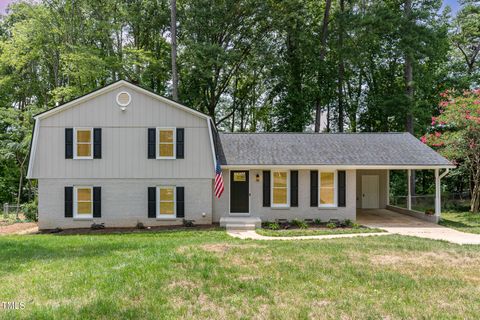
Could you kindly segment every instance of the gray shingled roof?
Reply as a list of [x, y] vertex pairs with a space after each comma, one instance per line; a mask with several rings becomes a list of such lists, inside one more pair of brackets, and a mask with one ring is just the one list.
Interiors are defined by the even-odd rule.
[[430, 166], [451, 166], [451, 163], [409, 133], [338, 133], [332, 134], [320, 133], [219, 133], [216, 150], [222, 165], [389, 165], [396, 166], [407, 165]]

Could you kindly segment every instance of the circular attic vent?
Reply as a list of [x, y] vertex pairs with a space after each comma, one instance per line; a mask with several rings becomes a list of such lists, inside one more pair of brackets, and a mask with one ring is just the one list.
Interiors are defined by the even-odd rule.
[[124, 107], [128, 106], [129, 105], [131, 101], [131, 97], [129, 93], [127, 92], [121, 92], [117, 94], [116, 101], [119, 106]]

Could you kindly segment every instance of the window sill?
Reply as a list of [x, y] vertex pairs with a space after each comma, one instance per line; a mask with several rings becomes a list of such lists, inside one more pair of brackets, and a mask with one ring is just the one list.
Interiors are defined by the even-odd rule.
[[158, 218], [157, 216], [156, 220], [159, 221], [181, 221], [184, 219], [182, 218], [177, 218], [173, 217], [165, 218]]
[[74, 221], [92, 221], [95, 219], [88, 217], [90, 218], [80, 218], [76, 217], [78, 218], [73, 218]]
[[272, 206], [270, 208], [274, 210], [289, 210], [290, 208], [290, 206], [280, 206], [276, 207]]
[[175, 157], [156, 157], [157, 160], [174, 160], [177, 158]]
[[91, 157], [74, 157], [73, 160], [92, 160], [95, 158]]
[[338, 209], [338, 206], [322, 206], [317, 208], [320, 210], [327, 210]]

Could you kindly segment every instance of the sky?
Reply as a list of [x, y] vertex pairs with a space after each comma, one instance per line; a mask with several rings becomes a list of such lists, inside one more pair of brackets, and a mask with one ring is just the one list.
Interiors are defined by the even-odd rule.
[[[449, 5], [452, 9], [453, 13], [455, 13], [459, 8], [459, 4], [457, 0], [444, 0], [444, 6], [447, 5]], [[9, 3], [16, 1], [17, 0], [0, 0], [0, 14], [6, 13], [5, 12], [5, 11]]]

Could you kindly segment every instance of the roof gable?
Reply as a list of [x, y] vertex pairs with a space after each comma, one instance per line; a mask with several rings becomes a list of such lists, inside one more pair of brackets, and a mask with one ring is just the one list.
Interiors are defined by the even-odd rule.
[[63, 111], [67, 110], [71, 108], [79, 105], [96, 97], [114, 90], [123, 86], [149, 96], [166, 104], [175, 107], [204, 119], [210, 119], [210, 117], [205, 114], [169, 99], [139, 86], [124, 80], [120, 80], [115, 82], [104, 87], [98, 89], [58, 106], [43, 112], [35, 115], [33, 119], [44, 119]]

